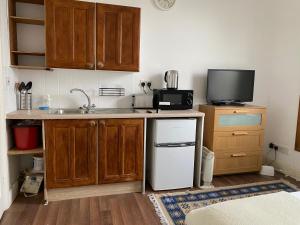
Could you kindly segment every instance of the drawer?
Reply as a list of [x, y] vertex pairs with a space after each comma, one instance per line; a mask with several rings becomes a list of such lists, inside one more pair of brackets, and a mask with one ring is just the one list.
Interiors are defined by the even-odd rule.
[[265, 109], [248, 109], [250, 108], [243, 109], [237, 108], [239, 109], [224, 109], [216, 110], [215, 114], [214, 129], [216, 131], [222, 131], [243, 130], [262, 130], [264, 129], [265, 121]]
[[264, 136], [264, 132], [263, 130], [257, 131], [249, 131], [245, 130], [247, 131], [240, 131], [214, 132], [213, 142], [213, 146], [212, 150], [215, 152], [232, 152], [236, 153], [240, 151], [257, 151], [261, 150], [263, 146]]
[[251, 172], [258, 171], [261, 169], [262, 159], [262, 153], [263, 152], [260, 151], [256, 152], [251, 152], [229, 153], [216, 153], [215, 156], [214, 171], [214, 175], [230, 174], [235, 173]]

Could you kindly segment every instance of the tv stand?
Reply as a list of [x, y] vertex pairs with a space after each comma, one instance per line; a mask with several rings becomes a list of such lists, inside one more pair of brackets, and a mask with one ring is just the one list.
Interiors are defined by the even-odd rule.
[[245, 103], [239, 102], [213, 102], [210, 104], [217, 106], [238, 106], [242, 107], [245, 106]]
[[214, 175], [234, 174], [239, 173], [260, 171], [262, 162], [264, 143], [263, 145], [266, 116], [266, 111], [265, 107], [247, 105], [242, 107], [236, 106], [224, 106], [204, 105], [200, 105], [199, 111], [205, 113], [204, 128], [204, 146], [213, 151], [215, 155], [214, 168]]

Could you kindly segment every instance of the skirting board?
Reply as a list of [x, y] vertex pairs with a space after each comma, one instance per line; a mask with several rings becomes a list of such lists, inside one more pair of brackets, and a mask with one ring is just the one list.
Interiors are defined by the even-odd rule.
[[100, 196], [112, 195], [129, 193], [142, 192], [142, 183], [143, 182], [140, 181], [136, 182], [128, 182], [112, 184], [95, 185], [91, 186], [75, 187], [69, 188], [65, 188], [53, 189], [47, 190], [47, 198], [46, 200], [50, 202], [55, 201], [67, 200], [72, 199], [84, 198]]

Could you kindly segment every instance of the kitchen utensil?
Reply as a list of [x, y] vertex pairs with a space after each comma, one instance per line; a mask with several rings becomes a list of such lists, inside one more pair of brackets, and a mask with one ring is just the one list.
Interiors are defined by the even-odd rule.
[[19, 91], [21, 92], [25, 89], [25, 85], [26, 86], [24, 82], [21, 82], [19, 86]]
[[21, 82], [19, 87], [20, 95], [20, 108], [21, 110], [25, 110], [26, 108], [26, 92], [27, 92], [25, 88], [26, 86], [24, 82]]
[[178, 89], [178, 71], [176, 70], [170, 70], [166, 72], [165, 75], [164, 79], [167, 84], [167, 89]]
[[32, 87], [32, 82], [31, 81], [27, 83], [25, 87], [25, 90], [27, 90], [27, 93]]

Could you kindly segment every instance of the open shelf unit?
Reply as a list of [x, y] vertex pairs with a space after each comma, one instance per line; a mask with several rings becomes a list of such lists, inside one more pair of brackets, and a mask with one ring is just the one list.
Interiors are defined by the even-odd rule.
[[[21, 11], [22, 13], [22, 8], [17, 8], [19, 3], [25, 3], [25, 5], [30, 4], [30, 7], [36, 5], [44, 5], [44, 0], [9, 0], [9, 21], [10, 41], [11, 68], [23, 69], [44, 70], [50, 70], [46, 65], [45, 52], [37, 51], [33, 49], [31, 51], [31, 47], [27, 46], [27, 50], [21, 49], [18, 42], [23, 41], [22, 33], [20, 34], [17, 30], [22, 26], [36, 26], [43, 27], [37, 29], [44, 29], [44, 25], [45, 23], [44, 19], [38, 18], [31, 18], [31, 14], [29, 15], [30, 17], [22, 15], [23, 16], [17, 15]], [[34, 40], [34, 35], [32, 35], [32, 40]], [[36, 30], [37, 28], [32, 27]], [[23, 46], [24, 49], [24, 43]]]
[[13, 148], [9, 150], [8, 151], [8, 155], [27, 155], [42, 154], [44, 153], [44, 151], [42, 147], [39, 148], [30, 150], [19, 150], [15, 148]]
[[10, 20], [11, 20], [16, 23], [30, 24], [35, 25], [44, 25], [44, 20], [38, 19], [29, 18], [21, 17], [14, 16], [10, 16]]

